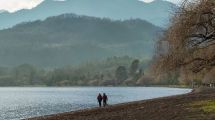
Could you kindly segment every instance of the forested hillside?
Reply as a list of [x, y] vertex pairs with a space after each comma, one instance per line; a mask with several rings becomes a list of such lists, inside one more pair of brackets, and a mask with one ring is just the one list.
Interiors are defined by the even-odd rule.
[[84, 62], [104, 59], [108, 57], [115, 56], [122, 56], [126, 55], [134, 57], [143, 58], [151, 58], [153, 52], [154, 46], [154, 41], [162, 29], [151, 24], [145, 21], [138, 19], [127, 20], [121, 21], [115, 21], [111, 20], [85, 16], [80, 16], [73, 14], [66, 14], [54, 17], [50, 17], [43, 21], [37, 20], [39, 21], [29, 22], [19, 24], [12, 28], [3, 30], [0, 31], [0, 66], [11, 66], [23, 64], [33, 64], [37, 66], [47, 67], [51, 68], [56, 67], [72, 64], [79, 64]]

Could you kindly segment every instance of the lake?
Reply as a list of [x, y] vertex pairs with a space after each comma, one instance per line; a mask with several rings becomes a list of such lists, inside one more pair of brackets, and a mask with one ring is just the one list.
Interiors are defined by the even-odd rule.
[[38, 87], [34, 88], [28, 88], [24, 87], [24, 88], [13, 87], [9, 88], [8, 87], [4, 88], [0, 88], [0, 120], [16, 120], [33, 117], [53, 114], [65, 112], [78, 110], [87, 108], [98, 107], [96, 98], [98, 93], [104, 93], [104, 92], [108, 95], [109, 99], [108, 103], [112, 105], [113, 104], [117, 104], [119, 103], [135, 101], [160, 97], [175, 95], [187, 93], [191, 91], [191, 89], [170, 88], [158, 87], [60, 87], [42, 88]]

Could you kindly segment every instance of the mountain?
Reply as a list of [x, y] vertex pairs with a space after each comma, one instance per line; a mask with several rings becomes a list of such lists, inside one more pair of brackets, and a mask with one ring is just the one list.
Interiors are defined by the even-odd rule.
[[0, 13], [6, 12], [8, 11], [2, 10], [0, 10]]
[[75, 13], [77, 14], [90, 16], [99, 17], [103, 18], [103, 17], [112, 19], [117, 20], [124, 20], [134, 18], [132, 19], [138, 18], [149, 21], [155, 25], [164, 27], [168, 22], [171, 11], [175, 9], [176, 5], [166, 1], [160, 0], [156, 0], [153, 2], [149, 3], [145, 3], [141, 1], [137, 0], [67, 0], [63, 1], [51, 0], [46, 0], [36, 7], [30, 10], [21, 10], [14, 13], [5, 12], [1, 13], [0, 14], [0, 29], [7, 28], [16, 25], [17, 23], [30, 21], [39, 20], [37, 19], [43, 20], [48, 17], [53, 16], [54, 16], [66, 13]]
[[69, 64], [78, 64], [89, 61], [98, 60], [113, 56], [122, 56], [127, 55], [135, 57], [140, 57], [151, 58], [153, 51], [154, 46], [153, 45], [156, 37], [162, 29], [146, 21], [140, 19], [124, 20], [123, 21], [98, 18], [94, 17], [83, 16], [79, 16], [74, 14], [64, 14], [62, 15], [48, 18], [43, 21], [39, 20], [32, 22], [27, 22], [20, 24], [8, 29], [0, 30], [0, 66], [12, 66], [21, 64], [25, 63], [39, 65], [37, 66], [54, 67], [63, 66]]

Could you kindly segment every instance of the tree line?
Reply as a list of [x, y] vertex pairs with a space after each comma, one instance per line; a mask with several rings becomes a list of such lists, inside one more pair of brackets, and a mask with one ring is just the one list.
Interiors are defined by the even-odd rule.
[[29, 64], [25, 64], [19, 65], [15, 67], [0, 67], [0, 86], [131, 86], [140, 85], [138, 81], [144, 74], [144, 72], [148, 67], [150, 60], [140, 60], [132, 58], [127, 56], [121, 57], [112, 57], [105, 59], [107, 60], [90, 62], [75, 66], [67, 66], [59, 68], [45, 69]]

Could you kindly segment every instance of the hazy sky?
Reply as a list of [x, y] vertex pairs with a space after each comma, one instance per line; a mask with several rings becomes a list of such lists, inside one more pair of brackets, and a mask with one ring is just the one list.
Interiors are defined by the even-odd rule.
[[12, 12], [16, 11], [17, 10], [24, 9], [22, 8], [29, 9], [30, 9], [36, 6], [44, 0], [0, 0], [0, 10], [6, 10]]
[[[13, 12], [24, 8], [26, 9], [30, 9], [36, 6], [42, 2], [44, 0], [0, 0], [0, 10], [6, 10], [10, 12]], [[166, 0], [177, 4], [180, 0]], [[140, 1], [150, 2], [154, 0], [152, 0], [142, 0]]]

